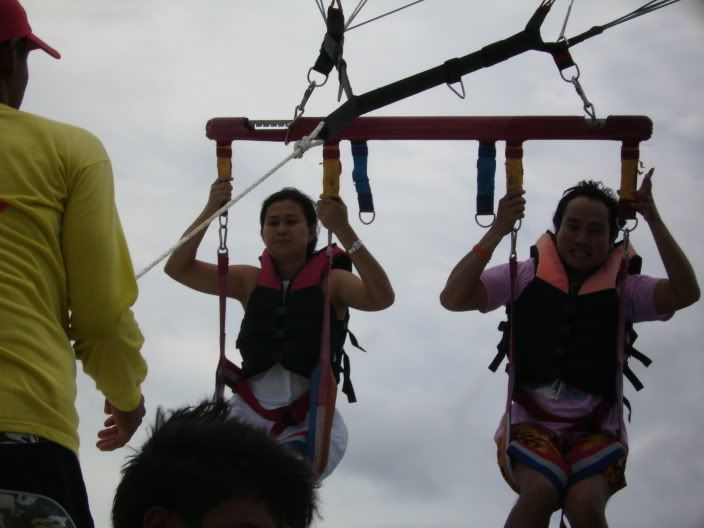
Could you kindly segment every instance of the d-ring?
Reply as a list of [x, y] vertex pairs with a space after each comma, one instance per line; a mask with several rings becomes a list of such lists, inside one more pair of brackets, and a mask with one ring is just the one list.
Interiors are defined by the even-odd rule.
[[478, 212], [476, 215], [475, 213], [475, 221], [477, 225], [483, 228], [488, 228], [492, 226], [495, 221], [496, 217], [495, 213], [491, 213], [491, 218], [492, 216], [491, 222], [485, 225], [480, 222], [479, 219], [480, 216], [489, 216], [488, 214], [484, 214], [480, 215]]

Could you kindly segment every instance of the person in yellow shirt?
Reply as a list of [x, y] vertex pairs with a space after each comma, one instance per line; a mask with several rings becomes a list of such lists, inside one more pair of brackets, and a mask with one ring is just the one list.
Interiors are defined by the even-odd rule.
[[144, 339], [130, 309], [138, 295], [130, 257], [114, 202], [113, 179], [109, 158], [99, 140], [88, 131], [19, 111], [28, 81], [28, 52], [39, 48], [57, 59], [60, 54], [33, 34], [25, 11], [17, 0], [0, 0], [0, 506], [0, 526], [11, 517], [31, 515], [32, 504], [50, 503], [66, 513], [64, 526], [93, 527], [78, 457], [78, 415], [75, 407], [77, 358], [105, 397], [106, 427], [98, 432], [97, 448], [108, 451], [124, 446], [142, 421], [145, 406], [140, 387], [148, 369], [140, 353]]

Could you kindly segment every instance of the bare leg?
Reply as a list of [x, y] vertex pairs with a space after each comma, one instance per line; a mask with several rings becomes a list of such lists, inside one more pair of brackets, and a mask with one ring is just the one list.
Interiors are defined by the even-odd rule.
[[557, 489], [544, 475], [520, 463], [516, 463], [513, 472], [519, 487], [519, 498], [510, 513], [505, 524], [505, 528], [547, 528], [552, 514], [560, 505], [560, 499]]
[[610, 487], [606, 478], [603, 474], [597, 474], [576, 483], [568, 488], [564, 507], [566, 516], [572, 528], [608, 528], [605, 513], [606, 504], [611, 494]]

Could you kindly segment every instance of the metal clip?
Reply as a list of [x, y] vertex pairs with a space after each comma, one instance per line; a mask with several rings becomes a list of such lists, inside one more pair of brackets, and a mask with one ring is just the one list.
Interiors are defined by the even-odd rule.
[[589, 101], [579, 81], [580, 75], [580, 71], [579, 67], [575, 62], [574, 66], [576, 70], [576, 74], [570, 78], [567, 78], [563, 70], [560, 70], [560, 74], [563, 80], [572, 84], [583, 103], [583, 108], [585, 112], [591, 119], [592, 123], [595, 127], [598, 126], [598, 120], [596, 116], [594, 105]]
[[511, 233], [510, 244], [511, 244], [510, 251], [510, 258], [517, 258], [516, 246], [517, 248], [517, 233], [521, 226], [521, 220], [519, 220], [518, 226], [512, 229]]
[[219, 244], [218, 253], [224, 253], [228, 252], [227, 243], [227, 231], [228, 217], [226, 213], [219, 216], [219, 232], [218, 230], [219, 238]]
[[294, 112], [293, 120], [288, 123], [287, 128], [287, 133], [284, 142], [286, 146], [289, 142], [289, 136], [291, 128], [294, 124], [303, 114], [305, 110], [305, 106], [316, 87], [321, 86], [327, 82], [327, 76], [322, 84], [317, 84], [314, 80], [310, 80], [310, 71], [309, 69], [308, 81], [309, 79], [309, 84], [305, 91], [300, 103], [295, 107]]
[[446, 83], [449, 88], [461, 99], [465, 99], [466, 95], [464, 84], [462, 79], [460, 79], [459, 82], [461, 89], [461, 93], [456, 89], [454, 87], [451, 83], [448, 82]]

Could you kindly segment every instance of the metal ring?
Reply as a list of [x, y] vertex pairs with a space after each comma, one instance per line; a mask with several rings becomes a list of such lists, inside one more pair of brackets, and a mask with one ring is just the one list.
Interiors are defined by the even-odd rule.
[[569, 69], [569, 67], [564, 69], [565, 70], [559, 70], [560, 75], [565, 82], [568, 82], [573, 83], [573, 80], [578, 80], [580, 76], [581, 73], [578, 65], [575, 62], [574, 66], [576, 69], [576, 76], [572, 77], [572, 79], [570, 79], [566, 78], [564, 73], [563, 72], [568, 69]]
[[494, 224], [496, 217], [495, 213], [491, 213], [492, 218], [491, 222], [485, 225], [480, 222], [479, 219], [480, 216], [489, 216], [488, 214], [484, 214], [480, 215], [478, 212], [476, 215], [475, 213], [475, 221], [477, 225], [483, 228], [488, 228], [492, 226]]
[[362, 217], [362, 212], [361, 210], [358, 214], [359, 219], [362, 224], [366, 225], [370, 225], [375, 219], [376, 214], [375, 211], [371, 211], [372, 215], [371, 219], [369, 221], [365, 221]]
[[459, 81], [462, 91], [461, 93], [456, 89], [454, 87], [450, 82], [446, 82], [447, 86], [461, 99], [465, 99], [466, 95], [465, 89], [462, 78], [461, 80], [461, 77]]
[[308, 82], [316, 87], [320, 87], [325, 85], [326, 84], [328, 79], [328, 75], [325, 75], [325, 78], [323, 82], [319, 84], [314, 80], [311, 80], [310, 75], [311, 75], [311, 71], [314, 71], [314, 67], [310, 67], [308, 71], [307, 78]]
[[632, 228], [627, 228], [625, 224], [624, 225], [624, 226], [620, 228], [620, 231], [629, 233], [633, 231], [638, 227], [639, 221], [637, 217], [633, 219], [635, 222]]

